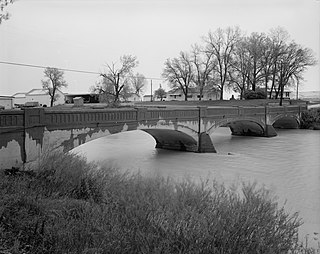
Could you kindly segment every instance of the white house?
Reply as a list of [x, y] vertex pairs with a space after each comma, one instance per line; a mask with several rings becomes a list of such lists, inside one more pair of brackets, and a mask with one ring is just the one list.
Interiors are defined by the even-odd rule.
[[143, 97], [143, 101], [152, 101], [154, 96], [150, 95], [144, 95]]
[[[16, 105], [23, 105], [27, 103], [38, 103], [40, 107], [41, 106], [50, 106], [51, 97], [48, 94], [46, 89], [33, 89], [26, 93], [17, 93], [13, 95], [13, 104]], [[64, 104], [65, 102], [65, 95], [61, 91], [57, 89], [56, 92], [57, 98], [55, 102], [54, 101], [54, 105]]]
[[[295, 99], [295, 96], [293, 92], [289, 90], [284, 90], [283, 95], [283, 99]], [[276, 94], [276, 93], [273, 89], [271, 96], [271, 98], [275, 98]], [[270, 95], [270, 91], [268, 91], [268, 99]], [[280, 94], [279, 93], [278, 98], [280, 98]]]
[[13, 107], [13, 97], [11, 96], [0, 96], [0, 109], [12, 109]]
[[[179, 89], [173, 89], [167, 92], [166, 99], [168, 101], [176, 100], [177, 101], [183, 101], [185, 100], [185, 96], [182, 90], [183, 89], [177, 88]], [[217, 100], [220, 98], [220, 94], [218, 91], [214, 91], [209, 89], [204, 89], [201, 100]], [[190, 101], [195, 101], [200, 99], [200, 93], [198, 88], [190, 88], [188, 89], [188, 93], [187, 100]]]
[[12, 96], [13, 98], [13, 106], [22, 105], [26, 103], [26, 93], [17, 93]]
[[141, 101], [141, 97], [135, 93], [130, 93], [130, 95], [127, 99], [126, 97], [126, 101], [131, 102], [140, 102]]

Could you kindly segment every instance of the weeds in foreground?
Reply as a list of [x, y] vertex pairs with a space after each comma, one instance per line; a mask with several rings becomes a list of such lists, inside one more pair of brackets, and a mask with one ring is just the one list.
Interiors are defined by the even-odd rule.
[[13, 253], [289, 253], [299, 253], [297, 234], [301, 221], [298, 214], [288, 215], [270, 196], [266, 190], [257, 188], [256, 185], [243, 185], [241, 194], [216, 183], [197, 185], [189, 181], [177, 183], [167, 179], [147, 179], [137, 175], [123, 174], [112, 168], [100, 168], [75, 155], [54, 153], [44, 159], [40, 164], [40, 169], [31, 174], [21, 175], [6, 175], [2, 173], [0, 177], [0, 252]]

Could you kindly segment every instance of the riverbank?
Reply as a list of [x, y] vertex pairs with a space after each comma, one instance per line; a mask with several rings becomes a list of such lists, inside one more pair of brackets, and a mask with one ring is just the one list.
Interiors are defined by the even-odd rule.
[[301, 223], [298, 214], [288, 214], [277, 203], [267, 190], [258, 188], [254, 185], [243, 185], [240, 192], [231, 188], [227, 189], [215, 182], [204, 182], [198, 186], [188, 180], [178, 183], [163, 178], [151, 179], [135, 175], [124, 174], [112, 168], [100, 168], [93, 164], [89, 164], [81, 157], [68, 154], [52, 154], [44, 159], [33, 173], [15, 171], [1, 172], [0, 183], [1, 208], [0, 225], [0, 251], [10, 253], [158, 253], [275, 253], [304, 250], [297, 241], [297, 231]]
[[301, 120], [300, 127], [303, 129], [307, 129], [320, 130], [320, 107], [313, 107], [315, 108], [311, 108], [307, 111], [306, 112], [302, 112], [301, 116]]

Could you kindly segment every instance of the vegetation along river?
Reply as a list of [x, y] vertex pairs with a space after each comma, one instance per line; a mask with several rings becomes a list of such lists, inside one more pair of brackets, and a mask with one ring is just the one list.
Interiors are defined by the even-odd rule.
[[218, 152], [217, 154], [207, 153], [203, 154], [156, 149], [154, 139], [148, 134], [142, 131], [133, 131], [112, 135], [98, 139], [78, 147], [74, 150], [86, 156], [89, 161], [98, 161], [99, 163], [116, 166], [120, 169], [135, 173], [139, 172], [146, 177], [169, 177], [175, 180], [181, 180], [187, 178], [197, 182], [208, 179], [214, 179], [228, 186], [235, 184], [239, 186], [243, 182], [256, 182], [271, 190], [273, 195], [278, 197], [279, 205], [284, 205], [290, 213], [298, 211], [304, 222], [300, 229], [300, 237], [308, 237], [308, 244], [317, 246], [319, 240], [314, 239], [314, 232], [320, 233], [320, 131], [294, 129], [290, 130], [277, 130], [278, 136], [270, 138], [233, 136], [228, 128], [218, 128], [212, 136], [213, 144]]

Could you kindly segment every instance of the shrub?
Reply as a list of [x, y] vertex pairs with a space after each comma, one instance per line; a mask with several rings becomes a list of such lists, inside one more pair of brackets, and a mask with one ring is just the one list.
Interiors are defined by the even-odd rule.
[[47, 154], [41, 159], [39, 169], [34, 171], [36, 172], [33, 184], [38, 191], [43, 195], [47, 197], [53, 197], [57, 198], [64, 197], [88, 200], [94, 200], [95, 202], [99, 202], [103, 199], [104, 193], [104, 178], [105, 174], [98, 170], [96, 165], [92, 163], [88, 163], [83, 157], [73, 154], [62, 154], [59, 152], [53, 152]]
[[301, 116], [301, 120], [300, 127], [304, 129], [306, 129], [313, 128], [316, 124], [320, 125], [320, 108], [315, 108], [304, 112], [302, 112]]
[[89, 164], [82, 158], [75, 155], [54, 153], [47, 157], [41, 164], [40, 170], [31, 177], [1, 175], [0, 182], [0, 229], [0, 251], [28, 253], [285, 253], [297, 246], [297, 231], [301, 223], [298, 214], [288, 215], [274, 200], [265, 189], [259, 188], [254, 184], [242, 186], [241, 190], [227, 189], [214, 181], [211, 186], [208, 182], [197, 185], [188, 180], [178, 183], [162, 178], [150, 179], [137, 175], [123, 174], [112, 168], [100, 168], [93, 164]]
[[256, 89], [255, 91], [251, 90], [246, 90], [244, 93], [244, 99], [248, 100], [253, 99], [266, 99], [267, 97], [267, 95], [264, 90], [260, 89]]

